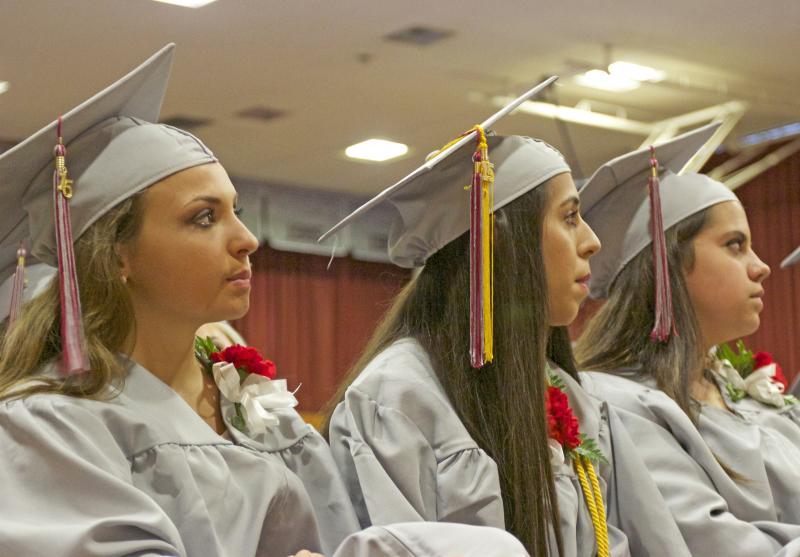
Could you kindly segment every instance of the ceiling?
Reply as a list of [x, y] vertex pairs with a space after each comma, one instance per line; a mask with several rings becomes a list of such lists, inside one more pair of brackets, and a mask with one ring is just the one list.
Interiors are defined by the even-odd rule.
[[[560, 84], [551, 95], [567, 106], [589, 98], [601, 109], [624, 110], [630, 118], [651, 122], [731, 100], [746, 100], [751, 106], [730, 137], [731, 146], [740, 135], [800, 119], [800, 1], [784, 0], [757, 3], [748, 0], [594, 1], [482, 1], [222, 0], [196, 10], [143, 0], [0, 0], [0, 81], [9, 81], [10, 89], [0, 96], [0, 139], [14, 144], [127, 72], [167, 42], [177, 43], [175, 64], [162, 118], [187, 117], [211, 121], [192, 130], [215, 151], [232, 176], [265, 182], [363, 194], [376, 192], [415, 168], [424, 155], [495, 111], [491, 96], [518, 94], [547, 75], [561, 74]], [[605, 160], [639, 145], [644, 137], [517, 113], [500, 122], [497, 131], [539, 136], [570, 154], [567, 136], [574, 146], [576, 174], [586, 175]], [[605, 93], [573, 84], [570, 75], [620, 59], [666, 70], [667, 81], [624, 93]], [[344, 147], [374, 136], [407, 143], [411, 150], [404, 158], [383, 164], [354, 162], [343, 155]], [[409, 45], [383, 38], [414, 25], [453, 32], [449, 37], [427, 46]], [[283, 112], [271, 120], [244, 119], [236, 113], [256, 106]]]

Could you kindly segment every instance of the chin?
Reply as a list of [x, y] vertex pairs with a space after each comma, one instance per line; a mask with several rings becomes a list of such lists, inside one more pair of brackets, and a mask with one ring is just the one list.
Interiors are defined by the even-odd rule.
[[576, 319], [579, 309], [579, 304], [575, 304], [568, 308], [567, 307], [559, 308], [560, 311], [555, 311], [551, 313], [549, 324], [552, 327], [561, 327], [568, 326]]
[[732, 331], [730, 335], [726, 335], [730, 340], [728, 342], [748, 336], [756, 332], [760, 326], [760, 318], [757, 314], [756, 316], [749, 316], [737, 321], [741, 325], [737, 331]]

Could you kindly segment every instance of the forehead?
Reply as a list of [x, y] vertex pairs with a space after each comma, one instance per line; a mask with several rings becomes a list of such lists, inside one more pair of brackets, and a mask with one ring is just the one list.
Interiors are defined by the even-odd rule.
[[709, 210], [708, 216], [705, 228], [711, 231], [723, 232], [732, 230], [749, 231], [749, 227], [747, 217], [744, 209], [740, 202], [731, 200], [714, 205]]
[[147, 203], [156, 202], [160, 204], [173, 202], [185, 203], [198, 196], [212, 196], [224, 199], [236, 195], [235, 189], [223, 167], [218, 163], [212, 163], [193, 167], [176, 173], [158, 182], [146, 190], [144, 197]]
[[549, 180], [548, 187], [550, 201], [554, 203], [559, 204], [569, 198], [577, 195], [577, 190], [571, 175], [570, 173], [563, 173], [555, 176]]

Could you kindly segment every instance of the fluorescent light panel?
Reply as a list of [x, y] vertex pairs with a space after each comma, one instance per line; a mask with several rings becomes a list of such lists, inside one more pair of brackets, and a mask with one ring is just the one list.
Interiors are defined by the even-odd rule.
[[637, 89], [642, 82], [659, 82], [665, 78], [665, 72], [646, 66], [623, 61], [617, 61], [609, 65], [608, 70], [594, 69], [574, 77], [574, 81], [580, 85], [597, 89], [615, 92], [622, 92]]
[[627, 78], [615, 76], [603, 70], [593, 69], [574, 77], [575, 82], [582, 86], [614, 92], [621, 92], [633, 90], [639, 87], [640, 83], [635, 80]]
[[0, 94], [7, 92], [9, 89], [10, 85], [8, 81], [0, 81]]
[[762, 143], [774, 141], [782, 138], [800, 134], [800, 122], [794, 122], [788, 124], [744, 136], [739, 141], [740, 145], [746, 146], [755, 145]]
[[651, 67], [641, 65], [623, 61], [618, 61], [609, 65], [609, 74], [615, 77], [625, 78], [641, 82], [661, 82], [666, 76], [665, 72], [656, 69]]
[[216, 1], [217, 0], [153, 0], [155, 1], [168, 4], [184, 7], [191, 8], [198, 8], [206, 5]]
[[404, 144], [381, 139], [372, 138], [346, 148], [345, 153], [349, 158], [379, 162], [385, 161], [405, 155], [408, 151], [408, 146]]

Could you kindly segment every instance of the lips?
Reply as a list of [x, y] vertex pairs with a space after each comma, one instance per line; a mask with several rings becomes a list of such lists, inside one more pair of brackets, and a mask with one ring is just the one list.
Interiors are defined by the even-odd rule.
[[239, 281], [250, 280], [252, 274], [248, 268], [238, 273], [227, 278], [227, 280], [231, 282], [234, 281]]
[[576, 282], [580, 283], [581, 284], [588, 284], [591, 278], [591, 273], [587, 273], [586, 275], [576, 280]]

